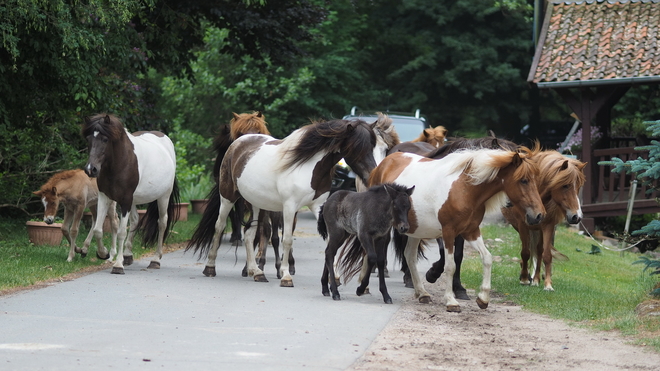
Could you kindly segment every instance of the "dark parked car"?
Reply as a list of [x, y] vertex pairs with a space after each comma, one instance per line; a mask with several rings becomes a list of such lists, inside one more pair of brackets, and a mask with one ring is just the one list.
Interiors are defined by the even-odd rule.
[[[396, 131], [400, 138], [401, 142], [410, 141], [417, 138], [425, 129], [430, 127], [425, 118], [420, 115], [419, 108], [414, 115], [398, 113], [383, 112], [391, 118]], [[342, 160], [335, 167], [335, 175], [332, 183], [331, 192], [341, 189], [351, 190], [355, 190], [355, 181], [356, 175], [351, 171], [349, 166]], [[360, 119], [370, 123], [376, 121], [378, 117], [377, 113], [356, 113], [357, 107], [353, 107], [350, 114], [343, 117], [346, 120], [355, 120]]]

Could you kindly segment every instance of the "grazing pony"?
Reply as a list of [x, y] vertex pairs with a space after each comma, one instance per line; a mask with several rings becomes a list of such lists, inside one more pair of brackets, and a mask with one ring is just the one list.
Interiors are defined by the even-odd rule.
[[448, 131], [445, 127], [441, 126], [437, 126], [433, 128], [428, 128], [424, 129], [420, 136], [411, 142], [420, 142], [429, 144], [435, 148], [439, 148], [444, 144]]
[[[67, 261], [71, 263], [76, 253], [80, 253], [82, 258], [86, 257], [93, 235], [93, 229], [90, 230], [81, 248], [76, 245], [80, 222], [85, 208], [89, 208], [92, 214], [92, 225], [97, 216], [97, 207], [98, 189], [96, 179], [90, 178], [82, 170], [78, 169], [60, 172], [53, 175], [38, 191], [32, 192], [41, 198], [44, 208], [44, 222], [50, 225], [54, 222], [60, 203], [64, 206], [64, 218], [61, 229], [64, 236], [70, 244], [70, 248]], [[114, 201], [107, 212], [111, 222], [112, 245], [115, 252], [118, 224]]]
[[[207, 276], [215, 276], [215, 261], [229, 211], [238, 200], [244, 199], [252, 206], [252, 215], [259, 215], [260, 210], [283, 211], [283, 259], [280, 286], [293, 288], [288, 259], [291, 254], [293, 225], [296, 212], [305, 205], [316, 215], [330, 193], [333, 166], [343, 157], [355, 173], [365, 182], [370, 172], [376, 165], [373, 154], [377, 139], [372, 128], [376, 125], [360, 121], [333, 120], [311, 124], [297, 130], [281, 141], [270, 136], [258, 134], [243, 135], [230, 146], [222, 162], [219, 175], [219, 192], [221, 200], [218, 217], [214, 224], [207, 224], [203, 218], [185, 250], [192, 249], [209, 257], [203, 273]], [[264, 272], [256, 266], [253, 248], [255, 228], [251, 226], [245, 230], [246, 261], [249, 275], [254, 277], [255, 281], [264, 281]], [[208, 228], [214, 228], [215, 232], [210, 241], [204, 231]]]
[[[532, 226], [525, 223], [519, 207], [515, 205], [503, 208], [502, 212], [506, 219], [518, 232], [522, 243], [520, 283], [526, 285], [538, 286], [540, 282], [540, 262], [543, 261], [545, 268], [544, 290], [553, 291], [552, 283], [552, 265], [553, 253], [557, 253], [553, 245], [555, 230], [556, 225], [565, 220], [568, 224], [576, 224], [580, 222], [582, 215], [579, 198], [579, 191], [585, 181], [583, 169], [587, 164], [577, 160], [567, 158], [555, 150], [543, 151], [532, 159], [540, 169], [540, 173], [537, 184], [547, 214], [543, 221], [539, 224]], [[528, 266], [531, 254], [534, 265], [534, 275], [530, 277]]]
[[[329, 239], [325, 252], [325, 264], [321, 280], [323, 296], [329, 296], [328, 281], [329, 281], [333, 299], [340, 300], [334, 272], [334, 261], [337, 251], [345, 243], [352, 246], [345, 253], [345, 258], [341, 264], [345, 269], [347, 280], [357, 272], [355, 268], [366, 253], [369, 272], [377, 263], [379, 272], [379, 287], [385, 303], [391, 304], [392, 300], [387, 291], [384, 272], [387, 249], [390, 241], [392, 227], [396, 228], [401, 233], [406, 233], [409, 227], [408, 214], [411, 206], [410, 197], [414, 189], [388, 183], [372, 187], [363, 192], [338, 191], [332, 194], [321, 208], [318, 217], [318, 230], [323, 239]], [[362, 278], [356, 293], [359, 297], [364, 294], [369, 282], [369, 274]]]
[[[487, 308], [490, 297], [492, 257], [484, 245], [479, 226], [486, 212], [499, 210], [508, 200], [525, 211], [527, 224], [538, 224], [544, 217], [545, 211], [536, 186], [537, 169], [528, 159], [536, 152], [523, 147], [520, 152], [509, 151], [501, 149], [468, 149], [452, 153], [439, 161], [408, 153], [395, 153], [387, 157], [371, 174], [370, 185], [392, 182], [407, 186], [415, 186], [409, 218], [410, 227], [407, 233], [408, 239], [406, 246], [395, 242], [395, 249], [399, 257], [404, 256], [410, 269], [416, 297], [423, 303], [429, 303], [430, 297], [419, 277], [417, 269], [417, 261], [421, 239], [442, 238], [446, 254], [444, 271], [452, 277], [455, 271], [454, 250], [454, 238], [461, 234], [468, 243], [480, 253], [483, 267], [483, 279], [477, 302], [480, 308]], [[454, 296], [451, 280], [447, 280], [445, 295], [448, 311], [459, 312], [460, 307]]]
[[[133, 233], [138, 230], [143, 231], [143, 241], [146, 245], [157, 243], [157, 251], [148, 268], [159, 269], [163, 242], [169, 232], [171, 224], [177, 219], [179, 195], [178, 187], [175, 176], [176, 170], [176, 159], [174, 146], [169, 137], [158, 131], [153, 131], [129, 133], [117, 117], [106, 114], [98, 114], [91, 117], [86, 117], [82, 129], [82, 134], [88, 142], [89, 158], [84, 170], [88, 176], [97, 178], [99, 192], [98, 199], [98, 214], [94, 227], [94, 234], [98, 244], [97, 255], [100, 259], [112, 258], [102, 243], [102, 229], [103, 221], [112, 201], [116, 201], [120, 208], [119, 251], [112, 270], [112, 274], [124, 274], [124, 260], [129, 264], [133, 262], [132, 241]], [[139, 224], [136, 205], [149, 204], [146, 215]], [[129, 213], [132, 232], [127, 242], [126, 237]], [[125, 241], [129, 253], [124, 257], [124, 245]]]

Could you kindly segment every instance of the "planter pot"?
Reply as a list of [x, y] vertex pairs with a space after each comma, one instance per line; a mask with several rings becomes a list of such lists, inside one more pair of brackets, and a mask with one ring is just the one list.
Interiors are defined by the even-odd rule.
[[60, 223], [46, 224], [45, 222], [29, 221], [26, 224], [29, 240], [36, 245], [60, 245], [63, 235], [61, 230], [62, 224]]
[[[92, 228], [92, 216], [91, 212], [85, 212], [83, 215], [82, 221], [87, 228]], [[111, 225], [110, 221], [107, 216], [106, 218], [103, 225], [103, 232], [106, 233], [110, 233], [111, 231]]]
[[189, 203], [179, 203], [175, 205], [178, 206], [179, 210], [178, 217], [177, 221], [187, 221], [188, 219], [188, 209]]
[[192, 206], [192, 212], [195, 214], [203, 214], [205, 211], [209, 201], [208, 199], [197, 199], [193, 200], [189, 200]]

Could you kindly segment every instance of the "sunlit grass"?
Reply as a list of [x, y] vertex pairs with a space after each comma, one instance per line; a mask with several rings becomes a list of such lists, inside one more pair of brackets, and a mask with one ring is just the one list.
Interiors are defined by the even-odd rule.
[[[547, 315], [551, 317], [580, 323], [602, 330], [618, 330], [624, 335], [634, 335], [642, 343], [653, 346], [660, 352], [660, 339], [658, 332], [660, 321], [654, 318], [639, 318], [635, 314], [636, 305], [649, 298], [649, 293], [657, 282], [658, 278], [643, 272], [643, 267], [632, 264], [640, 255], [628, 252], [623, 254], [601, 248], [601, 252], [597, 254], [588, 254], [596, 242], [567, 227], [558, 227], [554, 246], [568, 257], [568, 261], [553, 260], [553, 292], [545, 291], [543, 287], [543, 280], [538, 288], [519, 284], [520, 264], [520, 241], [517, 233], [510, 226], [498, 225], [489, 225], [482, 229], [486, 243], [496, 260], [493, 265], [492, 286], [495, 297], [516, 303], [531, 311]], [[462, 273], [462, 281], [467, 288], [478, 289], [481, 282], [482, 267], [478, 254], [472, 252], [464, 262]], [[655, 334], [651, 337], [642, 339], [643, 335]]]
[[[79, 271], [91, 266], [105, 265], [107, 261], [101, 260], [96, 257], [96, 243], [93, 239], [86, 258], [82, 258], [78, 253], [72, 262], [66, 262], [69, 249], [67, 242], [64, 238], [59, 246], [37, 246], [29, 242], [24, 220], [6, 219], [0, 219], [0, 281], [0, 291], [25, 286], [29, 286], [38, 282], [60, 277]], [[187, 241], [192, 234], [202, 216], [188, 213], [188, 221], [180, 221], [175, 224], [172, 232], [165, 243], [169, 245]], [[142, 246], [140, 238], [136, 236], [133, 251], [135, 259], [155, 251], [154, 247], [146, 248]], [[89, 229], [82, 224], [77, 241], [81, 245]], [[109, 249], [111, 245], [110, 234], [104, 234], [104, 245]]]

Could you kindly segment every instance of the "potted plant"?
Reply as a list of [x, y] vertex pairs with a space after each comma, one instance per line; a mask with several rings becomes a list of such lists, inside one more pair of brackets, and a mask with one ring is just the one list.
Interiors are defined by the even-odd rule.
[[189, 202], [192, 206], [192, 212], [196, 214], [203, 214], [205, 210], [208, 200], [206, 197], [213, 186], [209, 175], [203, 174], [194, 182], [187, 182], [186, 184], [182, 184], [181, 199]]
[[61, 219], [57, 217], [56, 223], [48, 224], [38, 219], [30, 220], [26, 222], [26, 226], [29, 240], [35, 245], [60, 245], [61, 241], [63, 237]]

